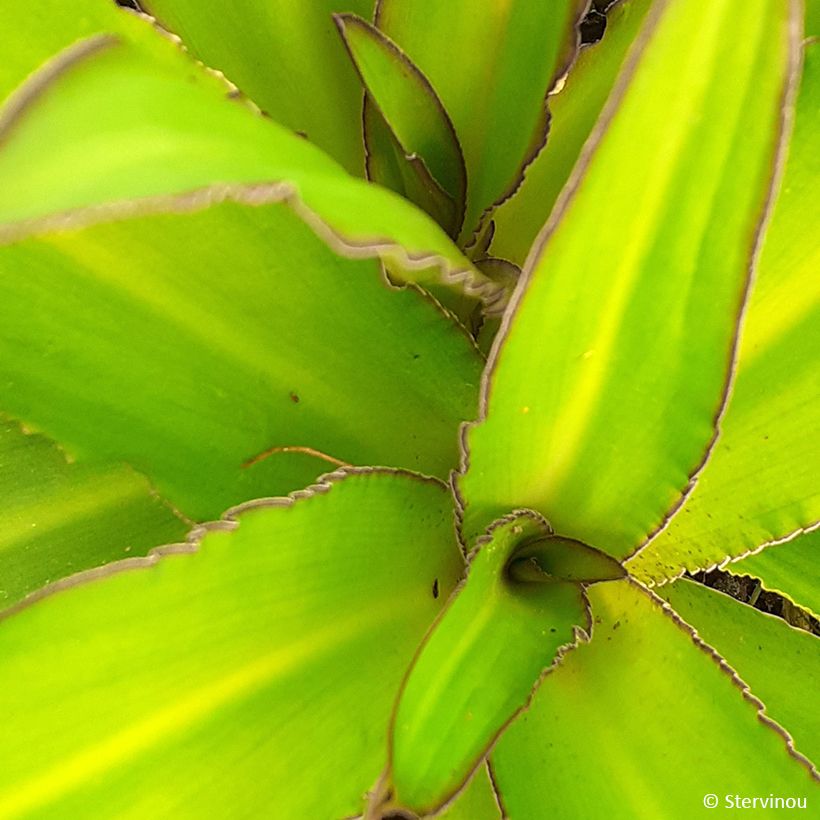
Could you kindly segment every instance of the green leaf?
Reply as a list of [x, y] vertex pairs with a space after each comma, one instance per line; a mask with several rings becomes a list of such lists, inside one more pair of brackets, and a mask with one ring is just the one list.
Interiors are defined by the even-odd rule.
[[763, 550], [728, 566], [727, 570], [736, 575], [750, 575], [759, 578], [765, 588], [785, 596], [798, 606], [810, 609], [815, 618], [820, 618], [820, 564], [817, 560], [820, 549], [820, 528], [782, 543], [769, 546]]
[[664, 818], [687, 820], [715, 812], [704, 807], [704, 796], [715, 793], [724, 809], [726, 795], [807, 797], [810, 805], [818, 793], [802, 761], [791, 757], [784, 738], [756, 713], [757, 701], [747, 696], [709, 648], [696, 641], [686, 627], [636, 584], [625, 581], [593, 586], [589, 593], [595, 620], [591, 642], [576, 649], [541, 684], [530, 707], [504, 734], [491, 755], [495, 779], [507, 816], [537, 820], [555, 817], [599, 817], [604, 806], [607, 818], [631, 820]]
[[820, 154], [817, 150], [817, 135], [820, 130], [820, 44], [814, 43], [805, 49], [802, 81], [797, 102], [795, 126], [782, 185], [769, 225], [741, 335], [736, 378], [714, 451], [683, 507], [631, 563], [630, 571], [646, 580], [657, 581], [716, 564], [808, 528], [820, 519], [820, 488], [817, 477], [820, 454], [820, 437], [806, 433], [816, 428], [820, 386], [816, 366], [820, 354], [820, 248], [813, 230], [820, 185]]
[[416, 155], [408, 155], [370, 98], [365, 96], [362, 117], [365, 145], [367, 178], [401, 194], [424, 210], [453, 236], [457, 233], [463, 213], [459, 215], [455, 202], [441, 187], [432, 176], [421, 158]]
[[600, 43], [581, 49], [561, 91], [549, 97], [550, 122], [548, 140], [544, 148], [527, 168], [522, 184], [513, 196], [499, 207], [493, 217], [496, 227], [491, 247], [494, 254], [522, 266], [533, 243], [548, 217], [570, 175], [615, 83], [618, 73], [651, 5], [651, 0], [623, 0], [607, 12], [606, 35]]
[[743, 680], [765, 705], [766, 714], [786, 729], [793, 737], [797, 750], [815, 761], [820, 760], [820, 710], [810, 697], [806, 699], [799, 694], [820, 691], [820, 639], [808, 632], [791, 627], [782, 619], [762, 612], [701, 584], [682, 579], [659, 589], [659, 595], [673, 606], [682, 618], [739, 673]]
[[820, 0], [806, 0], [806, 8], [805, 31], [806, 36], [815, 38], [820, 37]]
[[154, 209], [173, 208], [162, 198], [210, 187], [241, 186], [240, 196], [257, 201], [286, 201], [327, 243], [348, 256], [378, 256], [413, 281], [465, 283], [466, 288], [499, 290], [471, 266], [446, 235], [428, 216], [391, 192], [352, 177], [315, 146], [254, 112], [245, 103], [230, 98], [226, 84], [205, 72], [171, 42], [160, 37], [144, 20], [127, 18], [132, 23], [127, 37], [100, 36], [78, 43], [29, 80], [0, 111], [0, 224], [0, 239], [22, 235], [31, 230], [29, 222], [80, 209], [85, 222], [112, 216], [109, 206], [128, 200], [157, 198]]
[[525, 706], [539, 677], [584, 635], [590, 624], [586, 600], [581, 585], [553, 580], [545, 575], [533, 581], [514, 579], [510, 571], [517, 547], [550, 532], [546, 522], [530, 513], [521, 511], [495, 523], [470, 559], [467, 581], [456, 593], [421, 647], [400, 693], [393, 722], [387, 779], [389, 796], [400, 806], [421, 814], [436, 810], [460, 789], [513, 715]]
[[432, 175], [433, 179], [455, 203], [455, 219], [453, 224], [445, 226], [450, 233], [457, 234], [463, 218], [466, 193], [466, 171], [460, 146], [451, 122], [434, 89], [427, 79], [395, 43], [357, 15], [343, 14], [334, 17], [342, 37], [371, 100], [394, 136], [406, 161], [414, 160]]
[[466, 434], [465, 473], [459, 484], [465, 505], [465, 535], [472, 540], [491, 520], [516, 505], [542, 512], [561, 535], [576, 538], [620, 558], [630, 553], [676, 501], [704, 459], [725, 394], [736, 331], [782, 126], [781, 105], [799, 50], [786, 4], [755, 0], [740, 21], [731, 2], [686, 0], [656, 4], [587, 152], [522, 276], [491, 355], [482, 395], [481, 422]]
[[487, 767], [481, 766], [464, 789], [458, 795], [453, 802], [434, 816], [440, 820], [503, 820], [497, 801]]
[[[208, 65], [221, 71], [267, 113], [281, 124], [301, 132], [345, 166], [349, 172], [359, 175], [364, 171], [359, 119], [361, 98], [359, 83], [335, 31], [331, 14], [341, 8], [335, 0], [295, 4], [292, 0], [234, 0], [229, 4], [204, 4], [198, 0], [141, 0], [141, 6], [182, 39], [194, 55]], [[366, 17], [372, 12], [373, 0], [344, 0], [343, 7]]]
[[[139, 216], [113, 223], [47, 233], [0, 248], [0, 408], [48, 433], [79, 458], [125, 461], [148, 476], [160, 492], [192, 518], [201, 520], [247, 498], [291, 491], [313, 480], [328, 465], [314, 451], [338, 462], [398, 466], [446, 477], [457, 460], [456, 427], [473, 414], [482, 359], [463, 332], [415, 290], [390, 290], [381, 279], [376, 260], [348, 260], [335, 255], [284, 204], [251, 206], [227, 202], [189, 213]], [[269, 448], [279, 448], [271, 457], [248, 467], [242, 465]]]
[[57, 446], [42, 435], [23, 430], [16, 422], [0, 418], [0, 496], [3, 500], [0, 516], [0, 610], [51, 581], [131, 555], [140, 555], [156, 545], [182, 539], [188, 527], [151, 489], [146, 480], [124, 465], [108, 464], [71, 464]]
[[394, 40], [432, 83], [451, 118], [465, 156], [469, 191], [463, 237], [468, 241], [483, 212], [510, 193], [519, 182], [522, 167], [543, 140], [545, 128], [545, 99], [547, 92], [566, 69], [577, 45], [576, 21], [587, 3], [574, 0], [540, 3], [517, 0], [510, 2], [477, 4], [464, 0], [442, 3], [435, 0], [416, 0], [410, 3], [399, 0], [379, 0], [376, 13], [376, 26]]
[[[333, 475], [331, 482], [297, 494], [296, 500], [276, 499], [250, 503], [196, 534], [187, 553], [112, 565], [109, 575], [47, 597], [3, 622], [0, 631], [0, 739], [0, 817], [40, 814], [81, 818], [92, 805], [94, 817], [169, 817], [182, 818], [258, 816], [333, 818], [359, 813], [364, 792], [373, 784], [382, 765], [392, 699], [415, 647], [464, 568], [453, 534], [450, 497], [442, 483], [378, 470]], [[442, 598], [431, 592], [436, 581]]]
[[0, 101], [4, 100], [14, 89], [51, 57], [77, 40], [102, 32], [117, 32], [128, 29], [130, 13], [105, 0], [85, 0], [81, 3], [67, 3], [62, 0], [4, 0], [4, 29], [0, 37], [3, 58], [0, 64]]

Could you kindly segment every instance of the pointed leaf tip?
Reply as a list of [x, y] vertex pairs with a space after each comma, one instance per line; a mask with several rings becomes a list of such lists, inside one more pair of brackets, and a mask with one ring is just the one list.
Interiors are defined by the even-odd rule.
[[[375, 122], [372, 110], [364, 119], [369, 167], [374, 168], [374, 159], [388, 160], [377, 155], [383, 151], [396, 152], [399, 174], [407, 180], [399, 192], [411, 198], [428, 213], [445, 215], [448, 224], [443, 226], [452, 235], [457, 235], [463, 219], [467, 180], [463, 156], [458, 138], [449, 116], [430, 81], [395, 42], [357, 14], [334, 14], [334, 21], [369, 97], [369, 101], [381, 116], [383, 123]], [[372, 133], [380, 125], [386, 126], [390, 138], [386, 140]], [[447, 208], [446, 197], [452, 201]]]

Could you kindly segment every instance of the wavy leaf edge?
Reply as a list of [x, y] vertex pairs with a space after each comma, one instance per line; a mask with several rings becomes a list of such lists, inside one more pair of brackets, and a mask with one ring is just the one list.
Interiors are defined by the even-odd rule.
[[[391, 783], [394, 729], [399, 705], [411, 673], [421, 653], [467, 582], [470, 565], [482, 547], [491, 541], [496, 530], [520, 518], [527, 518], [539, 526], [545, 526], [551, 531], [551, 526], [541, 514], [532, 510], [523, 509], [512, 512], [492, 522], [476, 542], [475, 546], [465, 557], [465, 574], [456, 586], [421, 640], [409, 663], [396, 695], [388, 726], [387, 764], [374, 785], [368, 792], [368, 807], [362, 820], [380, 820], [384, 812], [408, 812], [399, 805], [392, 805], [392, 787]], [[592, 609], [586, 590], [587, 583], [577, 582], [580, 600], [584, 611], [585, 625], [573, 625], [573, 639], [559, 646], [550, 664], [544, 667], [532, 685], [525, 701], [498, 729], [490, 739], [479, 757], [472, 763], [464, 780], [450, 793], [434, 806], [426, 807], [421, 817], [434, 817], [451, 806], [463, 792], [482, 764], [488, 761], [492, 750], [509, 725], [529, 708], [538, 689], [545, 678], [560, 667], [567, 655], [582, 643], [588, 643], [592, 640], [594, 625]], [[499, 807], [503, 805], [490, 771], [490, 777]]]
[[400, 476], [426, 484], [431, 484], [446, 490], [447, 484], [436, 477], [401, 468], [374, 466], [346, 466], [320, 475], [314, 483], [286, 495], [253, 499], [228, 508], [217, 520], [196, 524], [183, 541], [153, 547], [146, 555], [129, 557], [94, 568], [75, 573], [45, 586], [0, 612], [0, 623], [37, 603], [62, 591], [124, 572], [148, 569], [155, 566], [168, 556], [199, 553], [202, 540], [211, 532], [232, 532], [239, 528], [242, 516], [251, 510], [273, 508], [289, 508], [297, 504], [328, 493], [342, 481], [359, 476]]
[[793, 737], [787, 730], [767, 714], [765, 703], [753, 693], [751, 688], [731, 665], [724, 659], [720, 653], [700, 636], [697, 630], [683, 619], [674, 608], [645, 585], [631, 575], [625, 580], [647, 597], [664, 616], [668, 618], [683, 632], [688, 635], [693, 644], [705, 654], [723, 673], [739, 691], [744, 700], [754, 708], [758, 721], [781, 737], [786, 753], [803, 767], [814, 781], [820, 783], [820, 773], [815, 763], [797, 749]]

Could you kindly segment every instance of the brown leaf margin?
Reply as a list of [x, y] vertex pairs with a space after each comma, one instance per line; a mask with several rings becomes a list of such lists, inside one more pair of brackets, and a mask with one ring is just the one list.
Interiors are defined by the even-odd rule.
[[[290, 207], [332, 251], [343, 257], [355, 259], [376, 258], [396, 264], [407, 272], [436, 268], [439, 283], [459, 289], [495, 309], [506, 293], [471, 265], [458, 266], [437, 252], [410, 252], [395, 240], [383, 237], [354, 238], [336, 229], [305, 202], [296, 183], [284, 179], [252, 183], [223, 183], [207, 185], [185, 192], [111, 201], [0, 225], [0, 246], [11, 244], [41, 233], [84, 228], [95, 224], [143, 216], [197, 211], [228, 200], [251, 206], [283, 203]], [[81, 39], [54, 56], [25, 80], [4, 102], [0, 110], [0, 150], [9, 133], [46, 91], [67, 72], [82, 62], [108, 49], [126, 42], [118, 35], [103, 33]], [[225, 82], [227, 95], [232, 96], [236, 90], [218, 71], [204, 70]], [[263, 116], [260, 110], [241, 99], [236, 102], [257, 116]], [[185, 53], [177, 38], [164, 35]], [[352, 185], [360, 181], [350, 177]]]
[[813, 761], [797, 750], [794, 740], [789, 732], [766, 713], [766, 705], [752, 691], [750, 686], [742, 679], [738, 673], [722, 656], [717, 650], [701, 638], [697, 630], [683, 619], [674, 608], [646, 586], [632, 576], [628, 576], [625, 580], [648, 598], [663, 615], [668, 618], [683, 632], [688, 635], [693, 644], [713, 661], [740, 692], [742, 696], [755, 710], [758, 721], [781, 737], [788, 755], [795, 759], [808, 773], [813, 780], [820, 782], [820, 773]]
[[534, 127], [529, 146], [519, 165], [518, 169], [506, 188], [493, 203], [486, 207], [480, 215], [466, 247], [469, 251], [477, 243], [496, 210], [514, 196], [523, 184], [527, 171], [547, 145], [550, 133], [551, 115], [548, 98], [561, 91], [568, 75], [574, 65], [583, 46], [580, 27], [587, 14], [592, 7], [593, 0], [575, 0], [570, 13], [570, 20], [560, 52], [560, 59], [545, 93], [540, 116]]
[[32, 593], [5, 610], [0, 611], [0, 623], [39, 602], [65, 590], [84, 585], [119, 573], [152, 568], [168, 556], [199, 553], [203, 539], [211, 532], [232, 532], [239, 528], [241, 515], [251, 510], [273, 508], [289, 508], [297, 504], [330, 492], [345, 479], [363, 476], [401, 476], [421, 483], [434, 485], [446, 492], [447, 484], [439, 478], [400, 468], [373, 466], [348, 466], [322, 475], [312, 484], [283, 496], [254, 499], [231, 507], [217, 520], [195, 525], [184, 541], [155, 547], [143, 556], [133, 556], [73, 574], [47, 585]]
[[[449, 611], [468, 580], [469, 568], [481, 548], [492, 540], [495, 530], [511, 522], [525, 518], [529, 519], [538, 526], [546, 526], [551, 533], [553, 528], [540, 513], [527, 509], [519, 509], [493, 521], [479, 538], [474, 547], [467, 555], [464, 576], [455, 587], [424, 635], [410, 661], [397, 691], [388, 725], [387, 764], [373, 787], [368, 792], [368, 806], [362, 820], [380, 820], [384, 812], [410, 812], [408, 816], [414, 816], [414, 812], [392, 803], [391, 771], [392, 767], [394, 730], [398, 707], [410, 676], [418, 659], [440, 623]], [[511, 714], [488, 741], [483, 752], [472, 762], [464, 780], [432, 807], [424, 807], [421, 817], [434, 817], [452, 806], [468, 785], [479, 767], [488, 760], [493, 748], [512, 722], [529, 709], [536, 692], [545, 677], [560, 667], [567, 655], [582, 643], [589, 643], [592, 639], [594, 624], [591, 605], [586, 592], [587, 584], [580, 582], [562, 582], [576, 584], [585, 622], [583, 626], [573, 625], [573, 640], [558, 647], [552, 660], [542, 671], [533, 684], [523, 704]], [[488, 764], [488, 771], [499, 808], [504, 816], [501, 800]]]
[[[748, 549], [737, 555], [726, 554], [723, 558], [692, 569], [681, 567], [677, 573], [666, 577], [658, 581], [653, 581], [647, 584], [650, 588], [658, 588], [675, 581], [682, 577], [687, 573], [708, 572], [727, 569], [735, 575], [745, 575], [749, 577], [757, 577], [748, 572], [738, 573], [732, 572], [731, 565], [752, 556], [760, 553], [769, 548], [784, 544], [820, 529], [820, 521], [815, 521], [804, 527], [797, 528], [784, 536], [766, 541], [758, 546]], [[770, 590], [789, 598], [795, 605], [803, 607], [802, 603], [792, 600], [787, 592], [776, 590]]]
[[[442, 194], [452, 200], [456, 209], [456, 236], [460, 229], [465, 214], [468, 181], [466, 166], [460, 141], [450, 117], [433, 85], [420, 68], [415, 64], [401, 47], [373, 24], [352, 13], [332, 14], [332, 19], [338, 30], [342, 41], [365, 91], [362, 116], [365, 163], [369, 178], [369, 166], [370, 148], [366, 126], [365, 109], [368, 99], [373, 108], [380, 116], [395, 143], [422, 179], [429, 179]], [[443, 183], [435, 178], [424, 158], [408, 149], [399, 138], [379, 103], [370, 92], [346, 37], [346, 27], [352, 23], [367, 32], [395, 57], [396, 61], [414, 78], [440, 115], [446, 130], [450, 135], [458, 162], [457, 169], [458, 189], [454, 196], [443, 187]]]
[[[646, 48], [672, 0], [657, 0], [650, 8], [637, 36], [630, 47], [611, 92], [546, 223], [537, 236], [524, 263], [519, 281], [504, 312], [499, 330], [494, 339], [481, 380], [478, 419], [462, 424], [459, 433], [461, 456], [459, 468], [451, 474], [451, 486], [456, 503], [459, 526], [463, 525], [467, 503], [458, 486], [458, 478], [465, 475], [470, 468], [469, 431], [486, 420], [493, 377], [503, 347], [540, 257], [578, 191], [598, 147], [614, 118], [640, 64]], [[689, 475], [680, 496], [648, 537], [621, 560], [625, 563], [645, 549], [668, 525], [692, 493], [717, 443], [735, 379], [741, 330], [765, 234], [782, 180], [795, 113], [795, 105], [802, 65], [802, 0], [789, 0], [788, 67], [782, 93], [768, 185], [751, 239], [750, 258], [742, 285], [726, 367], [726, 375], [712, 423], [713, 432], [702, 455]]]
[[803, 8], [801, 0], [789, 0], [788, 63], [786, 78], [782, 91], [768, 186], [752, 233], [746, 274], [734, 325], [723, 387], [712, 423], [713, 432], [699, 461], [691, 472], [679, 497], [641, 543], [625, 556], [624, 562], [638, 555], [661, 534], [684, 507], [708, 464], [721, 436], [722, 426], [736, 381], [739, 367], [739, 349], [751, 294], [753, 290], [766, 233], [774, 211], [784, 174], [796, 112], [796, 103], [803, 63]]

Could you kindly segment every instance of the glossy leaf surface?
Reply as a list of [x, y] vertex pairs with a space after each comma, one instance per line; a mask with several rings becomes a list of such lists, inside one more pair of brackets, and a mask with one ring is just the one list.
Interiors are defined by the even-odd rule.
[[792, 735], [797, 749], [815, 762], [820, 761], [820, 711], [814, 703], [808, 702], [795, 693], [796, 689], [807, 693], [820, 691], [820, 638], [808, 632], [794, 628], [780, 618], [767, 614], [703, 585], [682, 579], [660, 589], [659, 593], [699, 635], [735, 668], [754, 693], [766, 705], [766, 714], [785, 728]]
[[156, 545], [181, 540], [189, 527], [152, 490], [146, 479], [123, 465], [109, 464], [70, 464], [57, 446], [42, 435], [24, 432], [16, 422], [0, 420], [0, 603], [0, 610], [48, 583], [74, 573], [129, 556], [143, 554]]
[[144, 21], [133, 18], [128, 37], [97, 37], [77, 44], [15, 94], [0, 113], [0, 217], [0, 237], [16, 236], [29, 230], [25, 222], [80, 208], [84, 222], [120, 215], [124, 200], [159, 198], [151, 203], [155, 211], [174, 207], [163, 199], [205, 188], [237, 187], [237, 195], [252, 201], [286, 201], [327, 242], [347, 255], [380, 257], [411, 279], [437, 282], [451, 278], [485, 281], [428, 216], [391, 192], [353, 178], [314, 145], [255, 113], [244, 102], [226, 98], [227, 86], [198, 67], [172, 43], [165, 41]]
[[[300, 495], [297, 501], [256, 501], [232, 516], [240, 525], [220, 524], [203, 536], [197, 552], [114, 566], [109, 576], [50, 596], [5, 620], [0, 629], [0, 738], [0, 818], [39, 815], [81, 817], [93, 805], [95, 817], [242, 817], [264, 813], [284, 817], [336, 818], [361, 812], [362, 797], [382, 768], [391, 701], [415, 647], [462, 571], [463, 563], [453, 537], [449, 495], [443, 485], [408, 475], [380, 473], [354, 475]], [[443, 597], [435, 599], [430, 590], [437, 579]]]
[[464, 153], [468, 179], [468, 202], [464, 237], [468, 239], [483, 211], [510, 191], [530, 150], [540, 142], [545, 122], [545, 96], [557, 77], [564, 71], [576, 45], [575, 23], [585, 3], [574, 0], [538, 3], [521, 0], [477, 4], [464, 0], [442, 3], [435, 0], [379, 0], [376, 16], [377, 26], [398, 43], [431, 82], [452, 119]]
[[684, 507], [630, 565], [631, 571], [648, 579], [659, 580], [715, 564], [814, 524], [820, 517], [820, 490], [817, 479], [820, 456], [820, 438], [805, 433], [817, 427], [817, 402], [820, 397], [820, 381], [816, 365], [820, 351], [820, 246], [812, 231], [820, 187], [820, 154], [817, 150], [817, 134], [820, 130], [820, 45], [815, 43], [806, 49], [794, 130], [782, 186], [767, 233], [741, 335], [737, 376], [716, 447]]
[[[203, 520], [242, 500], [297, 489], [328, 469], [327, 460], [287, 448], [310, 448], [344, 463], [398, 465], [445, 477], [457, 460], [456, 430], [460, 421], [473, 415], [481, 360], [465, 334], [415, 290], [391, 291], [381, 279], [376, 261], [348, 260], [335, 255], [285, 205], [249, 206], [225, 202], [197, 212], [136, 217], [120, 222], [45, 234], [0, 249], [0, 408], [46, 431], [77, 457], [123, 460], [145, 473], [162, 493], [193, 519]], [[242, 465], [268, 448], [286, 448], [252, 467]]]
[[296, 0], [276, 0], [260, 3], [255, 0], [234, 0], [226, 4], [204, 4], [198, 0], [145, 0], [141, 5], [181, 38], [192, 53], [207, 65], [220, 70], [276, 121], [296, 131], [300, 131], [344, 165], [348, 171], [359, 175], [363, 173], [362, 145], [359, 131], [360, 86], [338, 37], [331, 16], [334, 11], [351, 11], [370, 17], [374, 0], [346, 0], [341, 5], [335, 0], [303, 2]]
[[740, 22], [731, 3], [687, 0], [657, 4], [597, 133], [594, 150], [589, 153], [542, 237], [511, 303], [492, 355], [483, 391], [481, 422], [467, 433], [466, 474], [461, 481], [467, 538], [473, 538], [492, 520], [515, 504], [542, 511], [561, 535], [576, 538], [619, 557], [627, 555], [675, 502], [704, 457], [723, 398], [758, 227], [767, 197], [782, 126], [781, 101], [795, 67], [797, 47], [787, 4], [756, 0]]
[[612, 90], [619, 71], [651, 5], [651, 0], [623, 0], [607, 12], [606, 35], [600, 43], [581, 49], [561, 91], [549, 97], [550, 122], [547, 143], [526, 171], [522, 185], [511, 198], [500, 206], [493, 216], [496, 226], [491, 252], [522, 266], [534, 241], [547, 220]]
[[[716, 810], [704, 807], [704, 795], [717, 794], [723, 811], [725, 794], [807, 796], [811, 804], [819, 793], [805, 766], [789, 754], [784, 738], [758, 718], [755, 705], [744, 699], [739, 688], [718, 661], [648, 595], [627, 581], [593, 586], [589, 593], [595, 622], [591, 642], [576, 649], [541, 684], [530, 707], [504, 734], [492, 754], [495, 777], [508, 816], [539, 820], [554, 817], [597, 817], [604, 806], [608, 817], [626, 820], [669, 818], [676, 820], [712, 816]], [[584, 772], [581, 787], [577, 772]]]
[[389, 775], [396, 804], [422, 814], [434, 811], [462, 786], [508, 721], [525, 705], [538, 679], [562, 650], [576, 643], [576, 628], [587, 630], [590, 625], [586, 602], [580, 585], [551, 580], [544, 575], [533, 583], [512, 580], [508, 566], [516, 547], [523, 541], [545, 535], [544, 523], [523, 513], [498, 522], [470, 561], [467, 581], [457, 592], [424, 643], [401, 690], [393, 724]]
[[395, 43], [364, 20], [354, 15], [337, 15], [335, 19], [353, 61], [373, 104], [381, 114], [398, 141], [406, 157], [415, 157], [422, 161], [434, 179], [454, 201], [462, 216], [466, 191], [466, 172], [460, 146], [451, 122], [435, 91], [427, 79]]
[[736, 575], [746, 574], [759, 578], [766, 589], [780, 593], [790, 599], [794, 604], [811, 610], [815, 618], [820, 618], [820, 528], [781, 544], [776, 544], [768, 547], [762, 551], [729, 565], [726, 569]]

